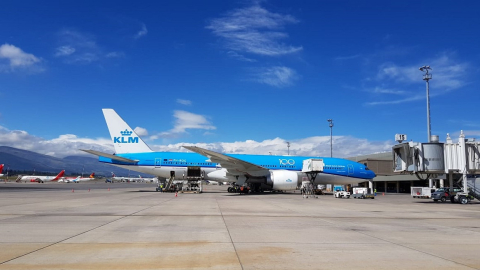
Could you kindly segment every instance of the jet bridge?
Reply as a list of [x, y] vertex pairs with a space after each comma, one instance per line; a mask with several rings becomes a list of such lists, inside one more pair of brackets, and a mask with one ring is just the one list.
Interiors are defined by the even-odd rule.
[[410, 142], [397, 144], [392, 149], [394, 166], [393, 171], [397, 173], [415, 173], [419, 179], [424, 180], [434, 178], [445, 174], [449, 175], [450, 188], [453, 188], [453, 181], [454, 175], [459, 176], [461, 184], [464, 188], [464, 193], [475, 198], [479, 198], [479, 187], [468, 182], [468, 176], [480, 175], [480, 159], [479, 142], [473, 140], [466, 139], [462, 130], [457, 143], [453, 141], [447, 133], [447, 139], [445, 143], [440, 143], [437, 136], [432, 136], [431, 142], [427, 143]]

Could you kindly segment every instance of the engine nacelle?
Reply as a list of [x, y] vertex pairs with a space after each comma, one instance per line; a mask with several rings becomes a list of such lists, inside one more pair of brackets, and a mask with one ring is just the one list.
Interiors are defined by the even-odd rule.
[[298, 180], [298, 176], [297, 172], [295, 172], [284, 170], [270, 170], [270, 175], [267, 180], [267, 183], [271, 184], [273, 190], [295, 190], [298, 186], [299, 182]]
[[242, 185], [244, 181], [245, 183], [245, 177], [243, 176], [239, 176], [238, 178], [232, 175], [227, 174], [227, 173], [226, 169], [220, 169], [222, 170], [217, 170], [209, 173], [204, 177], [205, 179], [210, 180], [221, 182], [241, 182], [242, 178], [243, 180]]

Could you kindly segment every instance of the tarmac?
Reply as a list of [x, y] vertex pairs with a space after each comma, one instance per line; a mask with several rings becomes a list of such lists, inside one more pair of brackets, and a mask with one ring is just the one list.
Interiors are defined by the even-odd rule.
[[480, 269], [480, 202], [475, 201], [467, 205], [434, 202], [427, 199], [414, 199], [408, 194], [377, 194], [376, 199], [335, 199], [331, 194], [305, 199], [298, 193], [231, 194], [226, 192], [226, 186], [206, 185], [203, 194], [161, 193], [155, 191], [155, 184], [133, 183], [117, 183], [111, 184], [90, 182], [77, 184], [55, 183], [0, 183], [0, 269], [437, 269]]

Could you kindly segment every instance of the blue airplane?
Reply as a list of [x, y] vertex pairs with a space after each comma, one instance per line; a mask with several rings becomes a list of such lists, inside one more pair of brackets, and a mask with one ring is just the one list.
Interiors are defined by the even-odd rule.
[[283, 191], [294, 190], [301, 186], [303, 181], [309, 180], [307, 173], [302, 171], [304, 161], [310, 159], [320, 160], [322, 164], [321, 170], [317, 172], [312, 180], [313, 184], [332, 184], [337, 185], [356, 184], [370, 180], [376, 176], [374, 172], [370, 170], [363, 164], [341, 158], [273, 155], [224, 154], [194, 146], [182, 146], [193, 152], [154, 152], [113, 109], [102, 109], [115, 149], [115, 154], [109, 154], [93, 150], [82, 150], [84, 151], [99, 156], [99, 161], [127, 169], [166, 178], [173, 177], [177, 180], [187, 180], [189, 176], [195, 175], [205, 179], [221, 182], [230, 182], [240, 186], [245, 185], [253, 186], [257, 189], [264, 190]]

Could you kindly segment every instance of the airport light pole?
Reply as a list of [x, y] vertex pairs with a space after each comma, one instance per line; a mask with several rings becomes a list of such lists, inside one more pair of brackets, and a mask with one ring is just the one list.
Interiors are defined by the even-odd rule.
[[429, 73], [429, 70], [431, 70], [430, 66], [423, 66], [418, 69], [423, 72], [425, 71], [426, 72], [423, 76], [423, 80], [427, 81], [426, 82], [426, 90], [427, 110], [427, 124], [428, 138], [428, 142], [431, 142], [431, 131], [430, 114], [430, 110], [429, 91], [429, 80], [432, 79], [432, 74]]
[[332, 137], [332, 133], [333, 125], [334, 127], [333, 120], [331, 119], [326, 120], [329, 122], [330, 132], [330, 139], [331, 157], [333, 157], [333, 146], [332, 141], [333, 143]]
[[287, 151], [287, 155], [289, 155], [290, 142], [287, 142], [287, 146], [288, 150]]

